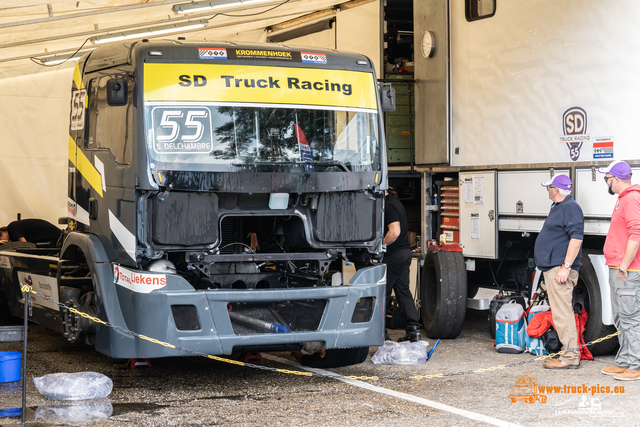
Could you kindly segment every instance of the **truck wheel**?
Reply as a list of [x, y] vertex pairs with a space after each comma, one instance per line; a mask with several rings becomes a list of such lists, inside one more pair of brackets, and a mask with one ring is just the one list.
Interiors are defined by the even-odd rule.
[[438, 251], [429, 251], [425, 257], [421, 286], [421, 313], [422, 321], [428, 336], [435, 339], [439, 338], [448, 339], [456, 338], [460, 333], [465, 319], [467, 292], [467, 279], [464, 258], [460, 252]]
[[[592, 341], [616, 332], [615, 325], [604, 325], [602, 322], [602, 305], [601, 294], [597, 276], [594, 268], [588, 256], [590, 253], [595, 255], [596, 251], [583, 250], [578, 282], [573, 292], [573, 305], [579, 304], [586, 309], [589, 315], [584, 334], [584, 339], [585, 343]], [[611, 339], [595, 344], [589, 347], [590, 352], [595, 356], [608, 354], [618, 347], [618, 338], [611, 338]]]
[[474, 299], [477, 294], [479, 291], [479, 286], [468, 286], [468, 289], [467, 298]]
[[8, 298], [5, 293], [5, 289], [9, 289], [8, 288], [5, 283], [5, 279], [2, 272], [0, 270], [0, 326], [6, 326], [19, 325], [23, 324], [23, 319], [16, 317], [11, 314], [11, 307]]
[[4, 294], [0, 290], [0, 325], [4, 326], [5, 325], [11, 325], [16, 324], [12, 315], [11, 317], [11, 311], [8, 303], [5, 298]]

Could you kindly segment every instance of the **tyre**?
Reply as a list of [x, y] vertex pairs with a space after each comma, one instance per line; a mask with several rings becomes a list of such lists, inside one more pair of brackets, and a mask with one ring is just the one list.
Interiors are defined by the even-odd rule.
[[11, 307], [9, 302], [8, 291], [5, 291], [7, 288], [4, 277], [2, 271], [0, 271], [0, 326], [6, 326], [19, 325], [23, 324], [23, 320], [21, 318], [13, 316], [11, 313]]
[[[602, 322], [602, 302], [600, 288], [596, 273], [588, 255], [598, 253], [594, 251], [583, 250], [581, 261], [582, 265], [579, 271], [579, 278], [573, 293], [573, 299], [574, 309], [577, 303], [587, 311], [589, 315], [584, 334], [584, 339], [585, 343], [592, 341], [616, 332], [615, 325], [604, 325]], [[589, 347], [590, 352], [595, 356], [608, 354], [618, 347], [618, 338], [611, 338], [611, 339], [595, 344]]]
[[422, 274], [421, 289], [421, 318], [427, 334], [432, 339], [449, 339], [456, 338], [460, 333], [465, 320], [467, 292], [467, 284], [466, 269], [464, 259], [460, 252], [437, 251], [429, 251], [426, 255]]
[[11, 313], [9, 305], [5, 299], [4, 293], [3, 295], [0, 289], [0, 326], [13, 325], [14, 319]]
[[480, 288], [478, 287], [480, 286], [468, 286], [468, 289], [467, 298], [474, 299], [477, 294]]
[[495, 340], [496, 330], [496, 323], [495, 318], [496, 312], [490, 309], [489, 314], [489, 330], [491, 339]]

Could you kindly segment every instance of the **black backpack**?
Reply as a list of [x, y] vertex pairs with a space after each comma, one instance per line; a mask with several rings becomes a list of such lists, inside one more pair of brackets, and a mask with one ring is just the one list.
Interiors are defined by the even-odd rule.
[[545, 345], [545, 347], [550, 354], [555, 353], [561, 350], [562, 344], [559, 339], [557, 331], [551, 326], [541, 337], [541, 338]]
[[387, 329], [405, 329], [406, 327], [404, 311], [399, 305], [395, 296], [391, 296], [391, 303], [389, 309], [386, 314], [386, 318], [385, 325]]

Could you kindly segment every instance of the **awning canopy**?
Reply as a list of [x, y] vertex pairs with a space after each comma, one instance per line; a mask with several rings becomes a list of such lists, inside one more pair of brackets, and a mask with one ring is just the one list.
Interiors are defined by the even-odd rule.
[[[37, 62], [56, 55], [62, 56], [72, 54], [82, 46], [82, 50], [94, 48], [96, 39], [117, 35], [141, 38], [167, 37], [167, 34], [156, 34], [157, 30], [167, 29], [172, 37], [184, 36], [188, 39], [209, 40], [234, 40], [248, 37], [255, 41], [266, 41], [267, 35], [265, 28], [270, 27], [283, 32], [282, 23], [288, 22], [292, 28], [301, 23], [326, 19], [338, 8], [352, 8], [374, 0], [263, 0], [259, 3], [252, 3], [248, 0], [231, 4], [231, 0], [212, 0], [210, 4], [229, 3], [222, 7], [185, 13], [175, 12], [194, 3], [207, 3], [181, 0], [30, 0], [0, 0], [0, 66], [13, 68], [30, 60]], [[193, 28], [201, 23], [205, 25], [200, 28]]]

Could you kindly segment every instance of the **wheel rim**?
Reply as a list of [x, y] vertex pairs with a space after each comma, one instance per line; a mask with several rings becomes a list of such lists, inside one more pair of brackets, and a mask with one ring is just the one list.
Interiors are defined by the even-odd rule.
[[586, 285], [582, 277], [579, 277], [578, 281], [573, 291], [572, 302], [574, 309], [576, 304], [580, 304], [581, 308], [584, 308], [587, 313], [590, 314], [590, 296]]
[[430, 264], [428, 269], [426, 273], [425, 288], [425, 301], [422, 302], [422, 304], [425, 309], [426, 316], [428, 320], [433, 320], [435, 316], [436, 306], [436, 279], [437, 281], [436, 271], [434, 265]]

